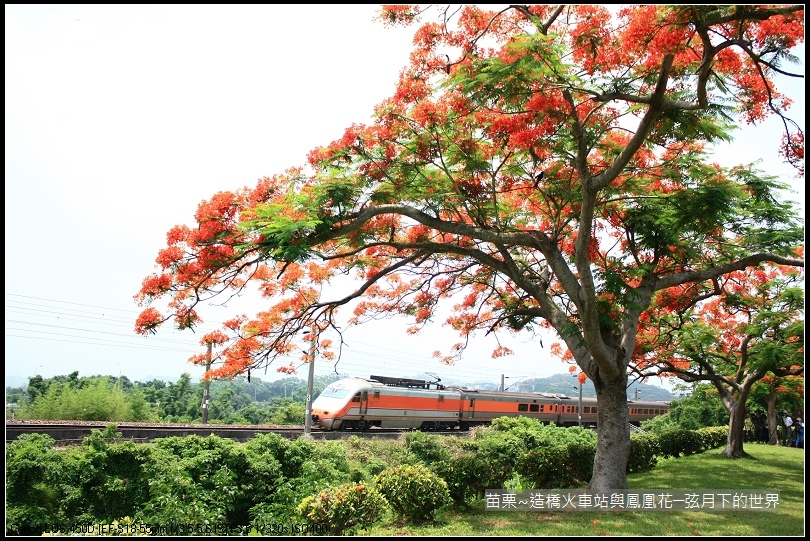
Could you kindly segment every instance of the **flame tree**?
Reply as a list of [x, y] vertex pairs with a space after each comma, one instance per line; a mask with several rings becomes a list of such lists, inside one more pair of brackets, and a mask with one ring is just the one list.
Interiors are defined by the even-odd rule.
[[[353, 309], [348, 325], [397, 313], [412, 319], [411, 333], [430, 323], [440, 305], [453, 308], [448, 323], [462, 339], [439, 356], [450, 363], [460, 355], [474, 332], [532, 333], [543, 327], [553, 329], [566, 347], [564, 351], [595, 384], [599, 406], [599, 433], [591, 490], [625, 489], [629, 442], [626, 388], [642, 314], [656, 311], [656, 293], [687, 284], [699, 284], [767, 262], [803, 266], [794, 249], [803, 241], [803, 228], [791, 203], [779, 202], [780, 183], [749, 165], [728, 169], [711, 162], [708, 151], [714, 143], [730, 140], [732, 127], [778, 115], [785, 127], [781, 156], [803, 171], [803, 131], [786, 115], [791, 100], [777, 90], [772, 77], [786, 72], [791, 49], [803, 40], [803, 6], [631, 6], [613, 13], [600, 6], [510, 6], [495, 12], [476, 7], [446, 8], [434, 20], [414, 6], [383, 7], [379, 18], [387, 25], [416, 24], [413, 52], [393, 95], [377, 106], [373, 123], [350, 125], [342, 138], [310, 152], [307, 163], [259, 181], [257, 186], [232, 193], [218, 193], [198, 207], [195, 225], [173, 227], [157, 259], [157, 271], [146, 279], [135, 299], [146, 306], [136, 323], [136, 331], [147, 335], [168, 320], [183, 330], [199, 324], [198, 303], [255, 285], [267, 299], [267, 310], [252, 316], [234, 316], [217, 335], [202, 338], [218, 347], [213, 378], [244, 373], [298, 350], [293, 341], [306, 328], [340, 333], [339, 308]], [[357, 279], [357, 287], [339, 296], [327, 285], [345, 274]], [[162, 296], [169, 300], [161, 310], [151, 303]], [[497, 347], [492, 356], [508, 355], [507, 348]]]
[[[744, 456], [744, 422], [748, 413], [746, 405], [755, 384], [762, 380], [802, 375], [804, 368], [804, 307], [803, 274], [790, 267], [771, 266], [752, 268], [712, 279], [712, 287], [701, 291], [698, 284], [691, 284], [659, 292], [656, 300], [657, 312], [643, 315], [633, 365], [643, 374], [674, 375], [688, 383], [708, 382], [716, 388], [723, 404], [730, 416], [728, 442], [723, 454], [730, 457]], [[774, 414], [773, 407], [769, 407], [770, 417]]]

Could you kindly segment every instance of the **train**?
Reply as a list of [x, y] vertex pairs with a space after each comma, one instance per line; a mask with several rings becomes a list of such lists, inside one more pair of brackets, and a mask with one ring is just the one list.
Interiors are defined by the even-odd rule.
[[[506, 416], [530, 417], [545, 423], [553, 423], [559, 426], [576, 426], [595, 427], [597, 422], [597, 402], [595, 398], [575, 398], [560, 394], [478, 390], [462, 386], [446, 386], [434, 381], [373, 375], [368, 378], [347, 378], [329, 384], [313, 402], [311, 408], [312, 426], [325, 430], [367, 430], [373, 428], [433, 430], [467, 430], [472, 427], [491, 423], [493, 419]], [[669, 404], [665, 402], [638, 401], [628, 400], [629, 423], [637, 427], [643, 421], [669, 412]]]

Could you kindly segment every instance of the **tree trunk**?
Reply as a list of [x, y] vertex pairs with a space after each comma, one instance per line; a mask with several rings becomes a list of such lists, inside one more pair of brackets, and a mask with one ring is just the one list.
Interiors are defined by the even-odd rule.
[[778, 443], [777, 419], [776, 410], [777, 392], [776, 387], [773, 381], [771, 380], [769, 396], [767, 400], [767, 418], [769, 437], [769, 443], [776, 446]]
[[627, 378], [625, 374], [623, 383], [619, 381], [601, 382], [594, 382], [596, 387], [598, 408], [597, 412], [598, 426], [598, 437], [592, 478], [588, 487], [589, 492], [602, 493], [617, 490], [627, 489], [627, 468], [630, 451], [630, 434], [626, 388]]
[[721, 454], [731, 458], [747, 456], [743, 449], [745, 420], [747, 411], [744, 400], [739, 400], [731, 406], [729, 428], [727, 444]]

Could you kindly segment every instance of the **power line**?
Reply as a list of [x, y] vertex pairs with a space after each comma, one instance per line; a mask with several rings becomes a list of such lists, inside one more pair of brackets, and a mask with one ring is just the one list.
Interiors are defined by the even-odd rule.
[[[18, 319], [6, 319], [6, 324], [47, 329], [52, 331], [7, 326], [6, 331], [29, 333], [28, 335], [6, 334], [6, 337], [51, 342], [170, 352], [184, 352], [190, 356], [201, 351], [197, 335], [180, 334], [177, 330], [165, 330], [177, 338], [148, 337], [151, 343], [160, 341], [161, 345], [119, 341], [80, 335], [71, 333], [89, 333], [108, 336], [129, 337], [134, 341], [144, 339], [133, 331], [131, 335], [102, 329], [104, 327], [119, 328], [134, 324], [138, 310], [117, 308], [11, 293], [6, 293], [6, 312], [18, 315]], [[405, 376], [429, 372], [440, 372], [444, 378], [471, 381], [495, 381], [502, 368], [493, 369], [471, 365], [463, 360], [453, 365], [444, 365], [432, 356], [414, 353], [402, 348], [395, 348], [349, 339], [341, 351], [341, 358], [337, 361], [317, 360], [315, 366], [318, 371], [349, 373], [362, 377], [381, 372]], [[65, 322], [77, 322], [102, 327], [98, 329], [61, 325]], [[56, 337], [31, 336], [54, 331], [60, 334]], [[187, 349], [166, 347], [161, 344], [189, 345]], [[207, 322], [204, 327], [209, 327], [215, 323]], [[279, 359], [278, 364], [285, 363], [284, 359]], [[130, 320], [126, 314], [134, 316]]]
[[188, 352], [188, 350], [183, 349], [169, 348], [153, 346], [140, 346], [119, 342], [100, 340], [96, 342], [88, 342], [85, 340], [68, 340], [65, 338], [73, 338], [69, 336], [62, 338], [48, 338], [27, 336], [19, 335], [7, 334], [6, 337], [15, 337], [19, 338], [37, 340], [68, 343], [75, 343], [88, 345], [92, 345], [116, 347], [124, 347], [132, 349], [143, 349], [157, 351], [167, 351]]

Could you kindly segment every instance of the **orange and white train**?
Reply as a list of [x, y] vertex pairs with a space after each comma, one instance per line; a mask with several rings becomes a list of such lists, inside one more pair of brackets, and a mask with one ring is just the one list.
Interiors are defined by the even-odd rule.
[[[438, 430], [467, 429], [473, 426], [487, 424], [496, 418], [506, 416], [524, 416], [560, 426], [574, 426], [580, 424], [579, 399], [558, 394], [487, 391], [455, 386], [447, 386], [422, 380], [374, 376], [367, 378], [347, 378], [328, 385], [312, 404], [312, 426], [328, 430], [364, 430], [373, 427], [400, 429]], [[669, 412], [668, 402], [628, 401], [629, 423], [638, 426], [642, 421]], [[582, 398], [581, 425], [593, 427], [597, 422], [597, 402], [595, 398]]]

